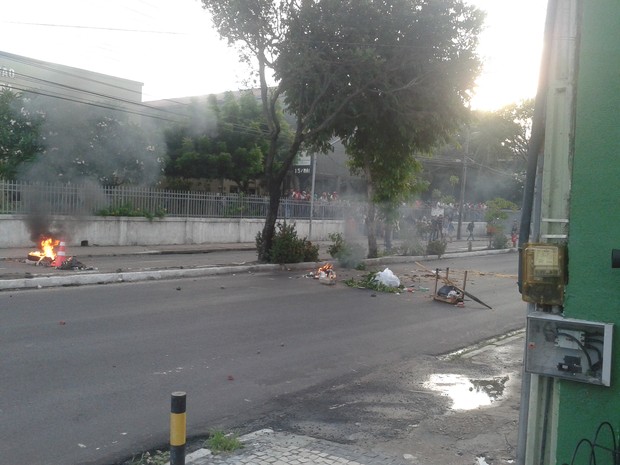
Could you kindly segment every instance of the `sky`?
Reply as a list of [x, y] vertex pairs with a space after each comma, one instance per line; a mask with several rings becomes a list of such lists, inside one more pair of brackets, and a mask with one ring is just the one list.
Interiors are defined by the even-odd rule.
[[[208, 14], [197, 0], [18, 0], [3, 6], [0, 18], [0, 51], [16, 54], [143, 82], [143, 101], [216, 93], [248, 87], [248, 70], [238, 63], [236, 52], [219, 39], [217, 33], [212, 30]], [[487, 13], [485, 29], [480, 38], [479, 52], [484, 61], [484, 69], [477, 82], [478, 86], [471, 105], [473, 109], [494, 110], [514, 102], [535, 97], [547, 2], [543, 0], [465, 0]]]

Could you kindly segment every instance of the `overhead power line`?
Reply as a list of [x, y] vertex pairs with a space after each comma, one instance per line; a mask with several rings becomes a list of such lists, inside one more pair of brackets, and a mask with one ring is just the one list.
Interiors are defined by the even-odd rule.
[[154, 34], [177, 35], [189, 35], [185, 32], [167, 31], [148, 30], [134, 29], [120, 28], [106, 27], [90, 26], [78, 25], [62, 24], [42, 23], [28, 22], [6, 21], [2, 22], [6, 24], [11, 24], [33, 26], [63, 28], [78, 29], [97, 30], [121, 32], [142, 33]]
[[[85, 82], [89, 82], [125, 92], [130, 93], [137, 94], [136, 97], [142, 97], [142, 92], [136, 91], [130, 87], [121, 85], [120, 81], [128, 81], [137, 82], [131, 80], [114, 76], [77, 68], [70, 67], [65, 65], [56, 65], [52, 63], [47, 63], [39, 60], [31, 59], [17, 55], [9, 54], [5, 52], [0, 52], [0, 58], [4, 57], [8, 60], [16, 61], [35, 68], [54, 73]], [[115, 84], [107, 80], [98, 79], [94, 76], [98, 74], [104, 76], [108, 76], [120, 82]], [[185, 107], [186, 103], [173, 99], [166, 99], [164, 100], [172, 102]], [[24, 74], [19, 75], [36, 79], [41, 79]], [[84, 71], [92, 75], [90, 76], [84, 75]], [[88, 93], [88, 89], [80, 89], [84, 92]], [[115, 97], [108, 95], [107, 98], [114, 99]], [[58, 81], [55, 85], [62, 86]]]
[[15, 86], [10, 89], [12, 89], [23, 92], [54, 98], [61, 100], [107, 109], [121, 112], [131, 114], [172, 122], [178, 122], [178, 119], [173, 119], [138, 111], [125, 107], [121, 107], [103, 102], [101, 102], [82, 100], [66, 95], [55, 95], [28, 88], [20, 88]]

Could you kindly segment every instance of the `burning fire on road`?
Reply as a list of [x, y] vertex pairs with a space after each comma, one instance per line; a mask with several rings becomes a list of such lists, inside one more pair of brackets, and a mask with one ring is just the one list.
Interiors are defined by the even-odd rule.
[[54, 249], [60, 245], [60, 240], [56, 239], [52, 237], [45, 237], [40, 240], [38, 246], [38, 250], [29, 252], [27, 257], [29, 261], [33, 261], [37, 265], [41, 265], [52, 266], [52, 263], [57, 259], [57, 251]]
[[59, 270], [93, 270], [94, 268], [86, 266], [74, 257], [66, 257], [64, 240], [60, 239], [56, 239], [50, 236], [42, 238], [38, 245], [38, 250], [29, 252], [27, 258], [27, 262], [33, 262], [36, 266], [40, 265], [42, 266], [53, 267]]
[[323, 284], [336, 284], [336, 275], [335, 271], [330, 263], [326, 263], [326, 264], [319, 268], [315, 276], [316, 279], [319, 279], [319, 282]]

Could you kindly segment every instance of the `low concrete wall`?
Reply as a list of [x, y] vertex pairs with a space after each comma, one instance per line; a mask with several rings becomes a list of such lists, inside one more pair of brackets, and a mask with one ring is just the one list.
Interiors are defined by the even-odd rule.
[[[50, 232], [63, 235], [67, 245], [80, 245], [82, 241], [87, 241], [91, 245], [109, 246], [194, 244], [254, 242], [257, 234], [263, 229], [264, 219], [187, 218], [166, 218], [149, 220], [145, 218], [123, 217], [54, 217], [49, 224]], [[31, 247], [34, 242], [31, 236], [27, 217], [22, 215], [0, 215], [0, 248], [23, 247]], [[310, 241], [329, 241], [328, 233], [344, 232], [344, 221], [328, 220], [313, 220]], [[309, 237], [310, 221], [298, 219], [295, 223], [298, 237]]]

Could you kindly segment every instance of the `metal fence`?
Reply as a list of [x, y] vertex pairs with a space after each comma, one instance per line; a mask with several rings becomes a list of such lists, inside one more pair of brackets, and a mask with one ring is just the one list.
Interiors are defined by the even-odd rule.
[[[86, 215], [203, 218], [207, 217], [228, 218], [265, 218], [270, 200], [266, 197], [231, 194], [226, 195], [192, 191], [174, 191], [152, 188], [130, 187], [104, 187], [93, 184], [67, 184], [33, 183], [0, 180], [0, 214], [24, 214], [44, 212], [49, 215], [66, 215], [73, 216]], [[302, 219], [309, 218], [311, 213], [311, 201], [282, 198], [277, 216], [281, 218]], [[312, 216], [318, 219], [343, 219], [349, 207], [343, 202], [328, 203], [316, 201], [313, 203]]]
[[[195, 191], [177, 191], [151, 188], [131, 187], [104, 187], [94, 184], [69, 184], [35, 183], [0, 180], [0, 214], [40, 214], [78, 216], [84, 215], [202, 218], [266, 218], [270, 198], [237, 194], [219, 194]], [[333, 202], [301, 200], [282, 198], [277, 217], [287, 219], [310, 219], [312, 207], [312, 218], [341, 220], [353, 217], [362, 224], [365, 216], [365, 203], [339, 200]], [[454, 208], [437, 210], [426, 204], [418, 205], [412, 204], [401, 207], [401, 222], [415, 222], [427, 220], [440, 213], [454, 221], [458, 220], [458, 213]], [[484, 221], [484, 210], [467, 206], [463, 211], [462, 221]]]

